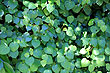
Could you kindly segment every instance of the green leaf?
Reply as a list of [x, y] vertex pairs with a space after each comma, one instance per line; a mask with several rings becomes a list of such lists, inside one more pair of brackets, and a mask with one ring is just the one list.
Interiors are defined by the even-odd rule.
[[59, 73], [69, 73], [69, 70], [67, 69], [61, 69], [61, 72]]
[[68, 16], [67, 19], [68, 22], [71, 23], [74, 21], [74, 16]]
[[46, 34], [46, 35], [41, 36], [41, 39], [46, 42], [49, 41], [50, 37]]
[[104, 37], [100, 37], [98, 41], [99, 46], [103, 48], [105, 47], [106, 42]]
[[105, 54], [110, 55], [110, 48], [106, 47], [108, 48], [105, 48]]
[[60, 63], [65, 61], [65, 57], [61, 55], [58, 55], [57, 58], [57, 62]]
[[78, 48], [74, 45], [70, 45], [69, 47], [71, 51], [76, 51], [77, 49]]
[[90, 61], [85, 58], [84, 57], [81, 61], [81, 66], [83, 67], [87, 67], [90, 63]]
[[3, 67], [0, 71], [0, 73], [6, 73], [5, 69]]
[[42, 60], [41, 62], [40, 60], [41, 65], [44, 67], [47, 63], [47, 61], [46, 60]]
[[68, 10], [72, 9], [75, 5], [74, 1], [65, 1], [64, 6], [65, 4], [66, 10]]
[[28, 69], [28, 66], [26, 64], [20, 63], [18, 66], [19, 71], [24, 72], [22, 73], [27, 73]]
[[106, 31], [107, 27], [106, 25], [101, 25], [103, 26], [100, 26], [101, 31], [104, 32]]
[[110, 64], [108, 62], [106, 65], [106, 68], [109, 72], [110, 70]]
[[1, 18], [4, 14], [4, 12], [1, 8], [0, 10], [0, 16]]
[[4, 62], [4, 66], [6, 71], [9, 73], [15, 73], [12, 66], [6, 62]]
[[52, 64], [53, 62], [52, 56], [45, 54], [43, 56], [42, 54], [42, 59], [46, 61], [48, 65], [49, 64]]
[[72, 10], [76, 13], [78, 13], [81, 9], [81, 5], [78, 4], [74, 6]]
[[103, 3], [103, 0], [96, 0], [96, 2], [100, 7]]
[[87, 4], [84, 8], [84, 12], [88, 15], [90, 15], [92, 10], [91, 9]]
[[90, 72], [94, 71], [95, 68], [94, 65], [90, 65], [89, 64], [88, 69]]
[[56, 16], [59, 16], [58, 10], [56, 9], [54, 9], [52, 13], [53, 14]]
[[99, 32], [99, 28], [96, 26], [91, 26], [90, 29], [92, 33], [98, 33]]
[[105, 22], [103, 20], [99, 20], [98, 19], [97, 24], [100, 28], [101, 26], [105, 25]]
[[99, 41], [95, 38], [91, 38], [89, 43], [95, 47], [97, 46], [98, 42]]
[[8, 14], [5, 16], [6, 23], [7, 22], [9, 23], [12, 22], [12, 15]]
[[48, 46], [44, 48], [44, 52], [48, 54], [53, 54], [53, 48], [54, 47]]
[[61, 68], [59, 64], [55, 64], [57, 65], [53, 65], [52, 68], [53, 72], [58, 73], [59, 73]]
[[18, 54], [19, 54], [18, 50], [14, 52], [11, 52], [10, 50], [9, 56], [11, 56], [13, 58], [17, 58]]
[[86, 54], [87, 52], [85, 48], [82, 48], [80, 51], [81, 54]]
[[107, 3], [106, 6], [107, 9], [110, 10], [110, 3]]
[[40, 46], [40, 41], [38, 40], [32, 40], [32, 42], [31, 43], [34, 48], [38, 48], [36, 47]]
[[56, 27], [56, 32], [59, 33], [61, 33], [61, 29], [58, 27], [57, 29]]
[[25, 59], [25, 63], [30, 66], [34, 63], [34, 58], [33, 57], [29, 57]]
[[90, 26], [92, 26], [94, 23], [94, 19], [91, 19], [88, 24]]
[[19, 46], [19, 44], [15, 42], [11, 42], [9, 46], [12, 52], [14, 52], [18, 50]]
[[23, 0], [23, 3], [27, 8], [30, 2], [29, 1], [25, 1]]
[[97, 60], [96, 59], [96, 63], [98, 67], [105, 66], [105, 61]]
[[83, 46], [90, 44], [89, 43], [89, 38], [82, 37], [81, 39], [83, 44]]
[[42, 64], [40, 64], [40, 60], [35, 59], [34, 62], [30, 67], [30, 69], [32, 72], [37, 71], [38, 67]]
[[11, 9], [14, 9], [16, 6], [17, 8], [18, 2], [13, 0], [9, 0], [8, 3], [8, 4]]
[[72, 28], [70, 27], [68, 27], [68, 31], [67, 29], [66, 33], [68, 36], [72, 36], [74, 33]]
[[98, 71], [97, 73], [102, 73], [102, 71]]
[[73, 59], [74, 57], [74, 52], [70, 50], [68, 50], [67, 54], [66, 52], [66, 57], [69, 59]]
[[2, 44], [0, 44], [0, 54], [3, 55], [8, 54], [10, 51], [10, 49], [6, 43]]
[[66, 69], [70, 69], [71, 63], [70, 65], [70, 61], [69, 63], [66, 59], [65, 61], [61, 63], [61, 66]]
[[99, 55], [100, 52], [99, 51], [97, 48], [93, 48], [92, 54], [97, 55]]
[[37, 58], [41, 58], [42, 54], [43, 53], [41, 49], [37, 48], [39, 49], [35, 49], [33, 52], [33, 56]]
[[42, 73], [52, 73], [52, 71], [50, 70], [44, 70], [44, 72]]
[[35, 9], [37, 7], [34, 3], [30, 2], [29, 3], [28, 8], [31, 9]]
[[55, 6], [54, 5], [49, 3], [48, 5], [47, 3], [47, 9], [50, 14], [55, 8]]

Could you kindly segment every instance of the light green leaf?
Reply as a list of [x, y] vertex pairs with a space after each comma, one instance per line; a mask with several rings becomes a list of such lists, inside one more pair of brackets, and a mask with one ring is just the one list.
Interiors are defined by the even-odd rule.
[[33, 57], [29, 57], [25, 59], [25, 63], [30, 66], [34, 63], [34, 58]]
[[35, 49], [33, 52], [33, 56], [37, 58], [41, 58], [42, 54], [43, 53], [41, 49], [37, 48], [39, 49]]
[[30, 2], [29, 1], [25, 1], [23, 0], [23, 3], [27, 8]]
[[83, 67], [87, 67], [90, 63], [90, 61], [85, 58], [84, 57], [81, 61], [81, 66]]
[[88, 24], [90, 26], [92, 26], [94, 23], [94, 19], [91, 19]]
[[1, 8], [0, 10], [0, 16], [1, 18], [4, 14], [4, 12]]
[[86, 54], [87, 52], [85, 48], [82, 48], [80, 51], [81, 54]]
[[19, 46], [19, 44], [15, 42], [11, 42], [9, 46], [12, 52], [16, 52], [14, 51], [18, 50]]
[[98, 67], [105, 66], [105, 61], [97, 60], [96, 59], [96, 63]]
[[32, 72], [37, 71], [38, 67], [42, 64], [40, 64], [40, 60], [34, 59], [34, 63], [30, 66], [30, 69]]
[[3, 67], [0, 71], [0, 73], [6, 73], [5, 69]]
[[24, 72], [22, 73], [27, 73], [28, 69], [28, 66], [26, 64], [20, 63], [18, 66], [19, 71]]
[[96, 0], [96, 2], [100, 7], [103, 3], [103, 0]]
[[18, 54], [19, 54], [18, 50], [14, 52], [10, 52], [9, 55], [10, 56], [13, 58], [17, 58]]
[[68, 16], [67, 19], [68, 22], [71, 23], [74, 21], [74, 16]]
[[57, 29], [56, 27], [56, 32], [59, 33], [61, 33], [61, 29], [58, 27]]
[[53, 48], [54, 47], [48, 46], [44, 48], [44, 52], [48, 54], [53, 54]]
[[41, 36], [41, 39], [46, 42], [49, 41], [50, 37], [46, 34], [46, 35]]
[[69, 59], [73, 59], [74, 57], [74, 52], [70, 50], [68, 50], [67, 54], [66, 52], [66, 57]]
[[61, 63], [61, 66], [66, 69], [70, 69], [71, 63], [70, 65], [70, 61], [69, 63], [66, 59], [65, 61]]
[[12, 22], [12, 15], [8, 14], [5, 16], [5, 21], [9, 23]]
[[40, 46], [40, 41], [38, 40], [32, 40], [32, 42], [31, 43], [34, 48], [38, 48], [36, 47]]
[[47, 63], [47, 61], [46, 60], [42, 60], [41, 62], [40, 60], [41, 65], [44, 67]]
[[49, 3], [48, 5], [47, 3], [47, 9], [50, 14], [55, 8], [55, 6], [54, 5]]
[[59, 64], [55, 64], [57, 65], [53, 65], [52, 68], [53, 72], [58, 73], [59, 73], [59, 72], [61, 68]]
[[50, 70], [44, 70], [44, 72], [42, 73], [52, 73], [52, 71]]
[[65, 61], [65, 57], [61, 55], [58, 55], [57, 58], [57, 62], [60, 63]]
[[105, 54], [110, 55], [110, 48], [106, 47], [108, 48], [105, 48]]
[[42, 59], [46, 61], [48, 65], [49, 64], [52, 64], [53, 62], [52, 56], [45, 54], [43, 56], [42, 54]]
[[72, 36], [74, 33], [72, 28], [70, 27], [68, 27], [68, 31], [67, 29], [66, 33], [68, 36]]
[[28, 6], [29, 9], [35, 9], [37, 7], [34, 3], [30, 2]]
[[77, 49], [78, 48], [74, 45], [70, 45], [69, 47], [71, 51], [76, 51]]
[[106, 25], [101, 25], [103, 26], [100, 26], [101, 31], [104, 32], [106, 31], [107, 27]]
[[106, 65], [106, 68], [109, 72], [110, 70], [110, 64], [108, 62]]
[[105, 22], [103, 20], [99, 20], [98, 19], [97, 24], [100, 28], [101, 26], [105, 25]]
[[2, 44], [0, 46], [0, 54], [3, 55], [8, 54], [10, 51], [10, 49], [6, 43]]
[[91, 26], [90, 29], [92, 33], [96, 33], [99, 32], [99, 28], [96, 26]]
[[88, 69], [90, 72], [94, 71], [95, 68], [94, 65], [90, 65], [89, 64]]
[[99, 51], [97, 48], [93, 48], [92, 54], [97, 55], [99, 55], [100, 52]]

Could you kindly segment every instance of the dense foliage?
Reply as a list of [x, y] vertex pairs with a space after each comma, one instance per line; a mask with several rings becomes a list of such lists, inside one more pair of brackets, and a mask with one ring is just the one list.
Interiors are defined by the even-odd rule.
[[0, 73], [110, 73], [110, 1], [108, 0], [0, 0]]

